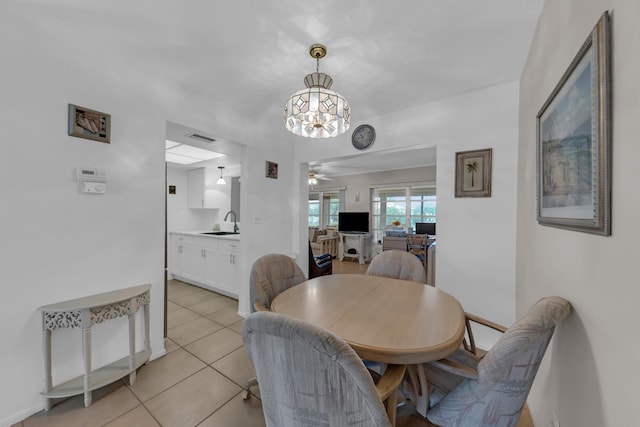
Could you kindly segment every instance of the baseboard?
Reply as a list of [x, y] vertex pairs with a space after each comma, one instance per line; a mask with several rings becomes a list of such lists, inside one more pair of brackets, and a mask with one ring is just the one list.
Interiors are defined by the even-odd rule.
[[0, 427], [9, 427], [24, 420], [32, 415], [44, 410], [44, 400], [39, 405], [35, 405], [28, 409], [23, 410], [8, 417], [4, 419], [0, 420]]

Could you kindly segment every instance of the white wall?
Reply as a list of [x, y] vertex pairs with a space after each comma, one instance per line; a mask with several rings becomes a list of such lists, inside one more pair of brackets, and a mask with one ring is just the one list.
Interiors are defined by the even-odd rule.
[[[151, 283], [151, 342], [154, 358], [163, 353], [162, 323], [163, 315], [164, 161], [164, 113], [154, 103], [157, 99], [154, 91], [145, 91], [145, 85], [131, 79], [126, 68], [117, 69], [117, 80], [91, 54], [81, 55], [83, 44], [64, 31], [53, 32], [37, 24], [38, 13], [18, 14], [5, 9], [0, 20], [0, 37], [5, 40], [18, 40], [22, 43], [3, 43], [0, 50], [3, 61], [3, 75], [0, 81], [3, 152], [0, 158], [0, 174], [3, 183], [0, 225], [3, 295], [0, 305], [0, 335], [2, 339], [0, 382], [12, 386], [0, 401], [0, 425], [6, 425], [42, 409], [43, 370], [38, 307], [60, 301], [147, 283]], [[112, 114], [111, 144], [67, 136], [67, 103], [72, 103]], [[76, 330], [54, 332], [54, 383], [82, 373], [80, 333]], [[94, 365], [99, 366], [127, 353], [126, 326], [122, 321], [94, 328]], [[104, 168], [109, 176], [105, 195], [80, 194], [73, 171], [78, 166]], [[56, 16], [46, 16], [51, 24]]]
[[[437, 286], [455, 295], [466, 310], [509, 326], [515, 319], [515, 245], [516, 197], [517, 121], [518, 83], [509, 83], [443, 101], [434, 107], [434, 111], [451, 111], [443, 125], [448, 132], [447, 141], [438, 145], [437, 164], [438, 237], [436, 279]], [[455, 198], [455, 152], [485, 148], [492, 148], [492, 169], [491, 198]], [[489, 344], [484, 338], [479, 340], [484, 347]]]
[[[241, 191], [243, 215], [262, 214], [261, 224], [248, 224], [241, 235], [241, 283], [248, 287], [248, 272], [255, 258], [271, 251], [293, 252], [293, 215], [299, 213], [293, 203], [298, 173], [292, 166], [291, 141], [284, 128], [282, 141], [262, 141], [260, 131], [217, 110], [213, 100], [184, 95], [174, 81], [161, 78], [150, 64], [147, 74], [132, 74], [132, 69], [116, 55], [104, 57], [120, 41], [111, 33], [92, 34], [89, 24], [81, 38], [74, 23], [86, 22], [84, 7], [47, 7], [29, 2], [3, 2], [0, 17], [0, 38], [17, 42], [0, 44], [3, 67], [0, 83], [3, 151], [0, 160], [0, 176], [2, 180], [2, 207], [0, 215], [0, 259], [2, 263], [3, 296], [0, 302], [0, 334], [3, 350], [0, 354], [0, 384], [11, 384], [11, 393], [4, 393], [0, 403], [0, 425], [10, 425], [42, 409], [43, 373], [40, 318], [36, 308], [45, 304], [146, 283], [151, 283], [151, 343], [154, 358], [164, 353], [163, 326], [164, 215], [165, 185], [164, 143], [166, 120], [225, 136], [233, 129], [233, 140], [247, 144], [242, 163], [251, 171], [244, 174]], [[72, 137], [66, 134], [68, 102], [112, 114], [111, 145]], [[54, 383], [81, 373], [82, 368], [78, 330], [54, 333]], [[94, 331], [94, 364], [98, 366], [126, 353], [126, 322], [117, 322], [113, 326], [98, 325]], [[108, 175], [106, 195], [80, 195], [73, 173], [77, 166], [104, 168]], [[280, 178], [272, 181], [264, 177], [264, 160], [280, 162]], [[278, 109], [273, 121], [281, 120]], [[246, 306], [246, 294], [240, 302]]]
[[[504, 324], [511, 324], [515, 318], [515, 233], [518, 83], [509, 83], [413, 108], [384, 117], [375, 117], [367, 119], [377, 130], [376, 144], [368, 151], [437, 146], [436, 194], [438, 203], [438, 229], [437, 286], [457, 297], [466, 309]], [[454, 198], [454, 177], [455, 151], [493, 148], [493, 161], [492, 198]], [[315, 161], [355, 154], [347, 135], [321, 144], [310, 143], [296, 146], [296, 159], [301, 162]], [[306, 208], [306, 199], [301, 199], [301, 212]], [[304, 234], [298, 244], [306, 244]]]
[[[640, 299], [636, 265], [639, 257], [637, 216], [640, 209], [640, 196], [637, 190], [640, 124], [638, 119], [640, 92], [640, 61], [637, 48], [640, 43], [640, 2], [633, 0], [546, 0], [521, 80], [518, 173], [517, 272], [517, 311], [521, 313], [541, 296], [555, 294], [567, 298], [573, 305], [574, 312], [557, 330], [529, 397], [529, 404], [535, 425], [548, 426], [556, 410], [562, 427], [603, 426], [629, 426], [638, 424], [637, 414], [640, 350], [637, 338], [637, 303]], [[536, 222], [535, 117], [605, 9], [612, 14], [612, 236], [606, 237], [540, 226]]]
[[[239, 294], [239, 311], [242, 316], [250, 314], [248, 284], [251, 267], [258, 258], [269, 253], [280, 253], [295, 257], [303, 267], [306, 260], [308, 246], [302, 246], [303, 252], [296, 243], [298, 241], [295, 224], [299, 222], [300, 212], [298, 205], [300, 187], [299, 183], [301, 178], [298, 168], [294, 167], [293, 150], [278, 147], [275, 142], [263, 147], [257, 146], [247, 152], [243, 162], [241, 197], [242, 224], [240, 246], [240, 255], [242, 267], [241, 288]], [[278, 163], [278, 179], [265, 178], [265, 164], [266, 160]]]

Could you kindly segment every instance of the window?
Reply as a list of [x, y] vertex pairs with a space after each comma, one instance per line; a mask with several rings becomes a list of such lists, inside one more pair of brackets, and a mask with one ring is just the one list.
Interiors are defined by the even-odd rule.
[[387, 188], [383, 187], [371, 189], [372, 232], [376, 241], [381, 241], [384, 235], [384, 228], [392, 224], [406, 230], [410, 228], [414, 229], [417, 222], [436, 222], [436, 206], [435, 185], [422, 184]]
[[309, 193], [308, 210], [308, 226], [311, 227], [315, 226], [315, 227], [319, 226], [320, 222], [320, 210], [319, 197], [319, 193]]
[[308, 227], [338, 227], [338, 213], [344, 207], [345, 189], [336, 190], [316, 192], [309, 192], [308, 213]]
[[410, 188], [410, 195], [411, 210], [410, 215], [410, 227], [415, 230], [415, 224], [419, 222], [436, 222], [436, 201], [435, 188], [426, 188]]

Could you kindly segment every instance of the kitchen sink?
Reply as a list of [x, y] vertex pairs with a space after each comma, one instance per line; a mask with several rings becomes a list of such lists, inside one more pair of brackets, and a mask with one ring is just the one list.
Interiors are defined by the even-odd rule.
[[213, 232], [204, 232], [199, 234], [214, 235], [236, 235], [240, 233], [238, 232], [220, 231], [217, 231]]

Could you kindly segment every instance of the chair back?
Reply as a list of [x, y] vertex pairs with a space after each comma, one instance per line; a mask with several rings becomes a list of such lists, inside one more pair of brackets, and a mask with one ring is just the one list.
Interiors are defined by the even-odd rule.
[[427, 252], [428, 244], [428, 236], [425, 234], [412, 234], [407, 236], [407, 243], [408, 251], [418, 258], [426, 267]]
[[251, 312], [256, 311], [255, 304], [258, 303], [265, 308], [270, 310], [271, 303], [276, 296], [285, 290], [306, 280], [305, 275], [295, 261], [287, 255], [277, 254], [268, 254], [256, 260], [252, 267], [250, 275], [250, 306]]
[[516, 426], [543, 356], [557, 324], [570, 313], [571, 307], [568, 301], [559, 297], [546, 297], [534, 304], [526, 314], [509, 328], [483, 358], [477, 364], [477, 379], [464, 379], [428, 411], [427, 416], [430, 422], [442, 427], [467, 425], [480, 426]]
[[371, 377], [364, 365], [355, 352], [347, 343], [330, 332], [298, 319], [271, 312], [257, 312], [248, 316], [243, 323], [243, 336], [245, 347], [253, 364], [259, 384], [266, 427], [333, 426], [392, 426]]
[[412, 254], [406, 251], [392, 250], [388, 250], [376, 255], [372, 260], [366, 272], [366, 274], [412, 281], [422, 283], [426, 283], [426, 275], [424, 265]]

